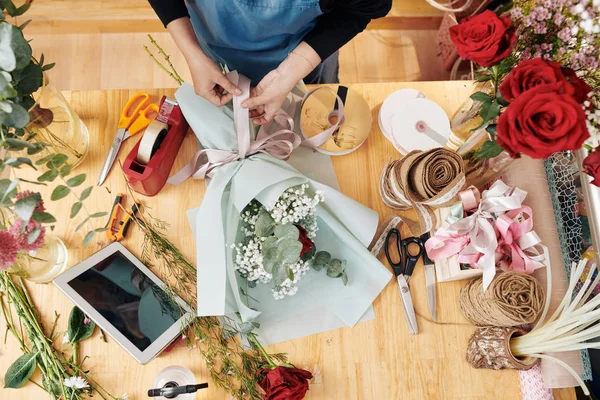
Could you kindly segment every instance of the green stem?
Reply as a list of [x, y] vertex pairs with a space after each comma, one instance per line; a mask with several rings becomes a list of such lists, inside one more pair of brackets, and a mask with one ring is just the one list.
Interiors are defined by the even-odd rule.
[[250, 342], [259, 350], [271, 369], [275, 369], [277, 366], [273, 361], [264, 348], [258, 340], [254, 334], [251, 333], [247, 335]]

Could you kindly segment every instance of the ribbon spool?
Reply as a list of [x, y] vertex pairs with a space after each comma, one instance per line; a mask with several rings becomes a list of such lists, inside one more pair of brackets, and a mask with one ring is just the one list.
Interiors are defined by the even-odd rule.
[[167, 124], [154, 119], [146, 129], [140, 142], [137, 155], [136, 156], [136, 162], [143, 165], [147, 165], [152, 157], [160, 147], [162, 143], [167, 135], [169, 128]]
[[382, 104], [378, 116], [378, 122], [380, 130], [389, 141], [392, 141], [392, 129], [393, 117], [396, 110], [403, 107], [407, 103], [418, 98], [427, 98], [424, 94], [415, 89], [405, 88], [407, 89], [401, 89], [394, 92], [387, 97]]
[[340, 85], [332, 90], [316, 90], [305, 99], [302, 106], [300, 116], [300, 125], [302, 133], [305, 138], [312, 138], [335, 124], [338, 118], [338, 109], [336, 93], [343, 103], [344, 116], [339, 126], [328, 140], [316, 150], [322, 153], [333, 156], [346, 155], [358, 149], [367, 139], [372, 126], [372, 119], [370, 107], [360, 94], [345, 86]]

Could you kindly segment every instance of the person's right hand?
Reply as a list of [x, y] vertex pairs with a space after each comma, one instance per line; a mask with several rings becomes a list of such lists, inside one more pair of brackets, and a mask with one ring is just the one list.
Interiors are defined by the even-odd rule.
[[194, 85], [195, 93], [209, 101], [215, 105], [220, 106], [224, 105], [230, 101], [234, 95], [241, 95], [242, 91], [237, 86], [233, 84], [216, 64], [213, 60], [204, 55], [192, 58], [188, 63]]

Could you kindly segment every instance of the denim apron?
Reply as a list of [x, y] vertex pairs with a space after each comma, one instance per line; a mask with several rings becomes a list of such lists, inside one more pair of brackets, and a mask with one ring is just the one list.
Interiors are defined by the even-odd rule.
[[251, 79], [253, 85], [258, 84], [263, 77], [278, 66], [301, 41], [306, 34], [314, 27], [316, 18], [322, 14], [318, 0], [187, 0], [186, 2], [192, 24], [199, 42], [204, 52], [216, 62], [225, 65], [231, 70], [236, 70]]

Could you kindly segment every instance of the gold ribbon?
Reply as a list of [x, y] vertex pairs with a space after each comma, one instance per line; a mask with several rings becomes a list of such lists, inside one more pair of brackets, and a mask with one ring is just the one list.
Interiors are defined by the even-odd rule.
[[400, 210], [415, 209], [418, 217], [418, 221], [405, 220], [412, 234], [418, 236], [426, 232], [432, 231], [437, 222], [434, 211], [436, 208], [448, 206], [454, 203], [456, 197], [465, 184], [464, 162], [461, 156], [454, 152], [443, 148], [439, 148], [426, 151], [414, 151], [409, 153], [402, 159], [389, 162], [384, 168], [380, 182], [380, 194], [385, 204], [391, 208]]

